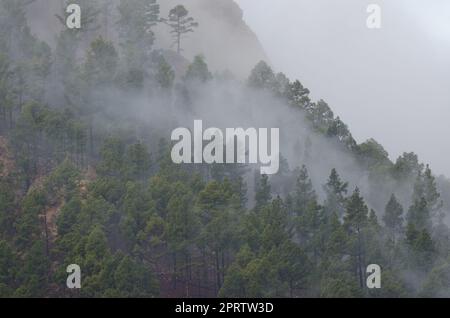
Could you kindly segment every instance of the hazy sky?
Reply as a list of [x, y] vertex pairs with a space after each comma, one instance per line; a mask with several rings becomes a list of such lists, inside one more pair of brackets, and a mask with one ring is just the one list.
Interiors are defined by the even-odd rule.
[[[275, 69], [283, 72], [292, 78], [297, 78], [312, 91], [312, 98], [326, 100], [335, 112], [348, 124], [355, 138], [360, 142], [372, 137], [381, 143], [394, 159], [405, 151], [415, 151], [423, 162], [430, 163], [436, 174], [443, 173], [450, 177], [450, 0], [387, 0], [383, 1], [347, 0], [236, 0], [243, 10], [246, 21], [258, 35]], [[372, 31], [366, 27], [367, 6], [372, 3], [378, 3], [382, 9], [382, 29]]]

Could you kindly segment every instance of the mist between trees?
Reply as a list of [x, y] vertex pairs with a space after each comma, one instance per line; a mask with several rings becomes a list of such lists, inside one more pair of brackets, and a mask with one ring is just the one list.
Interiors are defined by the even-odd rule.
[[[0, 163], [0, 295], [6, 297], [171, 297], [219, 296], [228, 297], [364, 297], [449, 296], [449, 232], [446, 222], [450, 186], [446, 179], [436, 181], [429, 167], [422, 164], [414, 153], [406, 153], [393, 164], [381, 145], [373, 140], [357, 144], [346, 126], [324, 101], [311, 101], [307, 87], [273, 71], [265, 62], [258, 62], [245, 81], [237, 79], [229, 72], [211, 72], [204, 57], [199, 55], [190, 62], [172, 49], [156, 50], [151, 26], [160, 20], [156, 13], [148, 20], [148, 7], [156, 8], [157, 2], [149, 0], [119, 1], [117, 7], [98, 1], [79, 1], [85, 13], [84, 29], [76, 30], [62, 29], [53, 48], [33, 35], [25, 20], [28, 1], [0, 0]], [[175, 164], [171, 159], [171, 132], [178, 127], [188, 127], [200, 117], [207, 127], [280, 127], [280, 150], [282, 157], [278, 174], [272, 176], [260, 175], [258, 165], [232, 164]], [[382, 289], [368, 290], [365, 285], [365, 270], [368, 264], [379, 264], [382, 269]], [[77, 263], [82, 269], [82, 289], [75, 291], [66, 289], [66, 266]], [[99, 27], [114, 7], [119, 19], [107, 22], [108, 30], [98, 37]]]

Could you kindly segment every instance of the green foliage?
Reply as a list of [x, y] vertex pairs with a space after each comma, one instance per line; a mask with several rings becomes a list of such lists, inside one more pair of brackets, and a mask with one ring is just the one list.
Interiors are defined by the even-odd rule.
[[353, 265], [359, 282], [359, 287], [363, 289], [364, 283], [364, 275], [366, 265], [363, 257], [366, 252], [366, 245], [364, 231], [365, 228], [368, 224], [368, 209], [363, 199], [360, 194], [360, 190], [356, 188], [353, 193], [348, 199], [346, 213], [344, 217], [344, 226], [349, 235], [349, 247]]
[[423, 165], [420, 164], [417, 155], [413, 153], [405, 153], [397, 159], [393, 168], [393, 173], [397, 180], [402, 180], [402, 181], [411, 179], [416, 177], [423, 169]]
[[149, 61], [150, 53], [155, 40], [154, 32], [152, 30], [160, 20], [159, 15], [160, 11], [159, 4], [154, 0], [121, 0], [117, 8], [120, 16], [118, 23], [122, 50], [129, 68], [133, 69], [137, 69]]
[[260, 61], [255, 67], [252, 71], [249, 77], [248, 82], [248, 86], [259, 89], [267, 89], [272, 90], [274, 87], [276, 81], [274, 72], [266, 62]]
[[367, 224], [368, 218], [368, 209], [363, 199], [360, 194], [360, 191], [357, 187], [349, 198], [347, 204], [347, 208], [346, 213], [344, 217], [344, 224], [347, 229], [350, 233], [360, 233], [363, 227]]
[[179, 54], [183, 51], [181, 44], [182, 39], [186, 34], [194, 32], [194, 29], [200, 25], [194, 20], [194, 18], [189, 16], [189, 11], [182, 5], [178, 5], [170, 10], [168, 17], [165, 21], [171, 29], [171, 33], [174, 39], [174, 45], [176, 45], [178, 54]]
[[339, 216], [343, 216], [345, 209], [345, 196], [347, 193], [348, 183], [342, 181], [339, 175], [336, 170], [337, 169], [332, 169], [330, 176], [324, 188], [326, 194], [326, 198], [324, 206], [325, 211], [329, 215], [335, 214]]
[[11, 297], [16, 286], [17, 264], [18, 266], [17, 257], [14, 251], [9, 244], [5, 241], [0, 241], [0, 297]]
[[175, 79], [175, 73], [173, 69], [170, 64], [168, 64], [166, 60], [162, 54], [155, 54], [153, 58], [153, 62], [156, 66], [155, 69], [154, 78], [156, 82], [159, 89], [169, 91], [173, 88]]
[[136, 262], [128, 256], [124, 256], [118, 265], [114, 273], [115, 290], [119, 292], [120, 297], [153, 297], [157, 296], [157, 284], [151, 272], [150, 273], [144, 264]]
[[14, 293], [14, 297], [42, 297], [46, 294], [46, 290], [42, 287], [47, 285], [50, 262], [46, 253], [46, 243], [42, 240], [37, 240], [32, 245], [26, 255], [22, 266], [17, 275], [20, 282], [20, 286]]
[[404, 219], [403, 218], [403, 208], [401, 204], [397, 200], [397, 199], [393, 193], [390, 199], [386, 206], [384, 215], [383, 216], [383, 220], [388, 230], [389, 230], [392, 241], [395, 243], [396, 235], [397, 233], [401, 233]]
[[408, 224], [413, 225], [416, 229], [421, 230], [431, 230], [432, 225], [431, 218], [427, 202], [424, 197], [419, 200], [416, 200], [413, 205], [409, 208], [408, 215]]
[[340, 274], [336, 277], [331, 277], [323, 281], [321, 285], [321, 290], [320, 297], [327, 298], [352, 298], [356, 297], [357, 298], [362, 297], [362, 293], [358, 286], [352, 278], [347, 274]]
[[306, 109], [308, 108], [311, 102], [310, 98], [309, 97], [310, 91], [302, 85], [300, 81], [297, 80], [289, 84], [289, 86], [288, 90], [286, 94], [288, 99], [292, 104], [292, 105]]
[[212, 79], [212, 76], [208, 69], [208, 67], [203, 57], [199, 55], [194, 58], [194, 59], [193, 63], [189, 65], [188, 69], [186, 73], [185, 78], [186, 81], [204, 83]]
[[271, 188], [269, 182], [268, 176], [266, 175], [262, 175], [256, 185], [256, 189], [255, 200], [256, 201], [255, 210], [259, 210], [269, 203], [270, 200], [272, 195], [271, 194]]
[[436, 181], [429, 166], [427, 164], [425, 171], [418, 174], [414, 186], [413, 200], [418, 201], [424, 200], [428, 207], [429, 211], [432, 216], [437, 216], [442, 217], [440, 214], [440, 210], [444, 204], [440, 199], [440, 194], [437, 189]]
[[450, 296], [449, 292], [450, 284], [450, 266], [448, 262], [444, 262], [444, 263], [436, 266], [432, 269], [427, 277], [420, 293], [420, 296], [430, 298], [447, 298]]
[[4, 239], [12, 233], [10, 226], [14, 219], [14, 215], [17, 207], [16, 202], [13, 185], [12, 182], [1, 177], [0, 178], [0, 239]]
[[405, 240], [408, 247], [409, 257], [408, 256], [409, 267], [421, 270], [426, 271], [430, 270], [434, 262], [435, 249], [435, 245], [429, 233], [426, 229], [419, 229], [412, 223], [408, 223]]
[[301, 170], [299, 171], [298, 176], [296, 183], [294, 195], [293, 194], [294, 202], [294, 210], [297, 215], [301, 215], [305, 213], [308, 208], [312, 203], [317, 201], [317, 197], [311, 181], [309, 177], [308, 172], [306, 166], [302, 166]]
[[[159, 6], [155, 0], [119, 1], [116, 28], [119, 46], [115, 47], [106, 27], [99, 39], [95, 33], [100, 17], [110, 23], [111, 2], [79, 0], [84, 12], [81, 30], [64, 30], [57, 36], [55, 50], [31, 35], [26, 19], [27, 1], [0, 0], [0, 132], [1, 136], [0, 171], [0, 297], [155, 297], [159, 296], [208, 297], [398, 297], [410, 296], [447, 297], [448, 291], [449, 229], [444, 225], [443, 180], [437, 182], [430, 168], [421, 164], [414, 153], [405, 153], [392, 164], [384, 148], [373, 139], [358, 145], [346, 125], [323, 99], [313, 103], [309, 90], [297, 80], [292, 82], [282, 73], [275, 73], [267, 63], [259, 62], [250, 75], [247, 84], [253, 93], [273, 98], [288, 105], [293, 113], [305, 118], [309, 131], [301, 140], [304, 163], [311, 164], [313, 141], [319, 136], [356, 160], [356, 166], [369, 176], [363, 192], [356, 190], [347, 198], [348, 185], [333, 168], [321, 191], [313, 183], [305, 166], [292, 170], [282, 157], [278, 176], [256, 175], [254, 187], [247, 188], [249, 167], [242, 165], [175, 165], [170, 158], [170, 143], [163, 139], [157, 144], [158, 139], [168, 127], [149, 126], [133, 117], [150, 114], [144, 107], [137, 113], [116, 108], [110, 101], [124, 96], [123, 102], [152, 96], [151, 101], [166, 106], [168, 111], [192, 105], [202, 90], [214, 88], [213, 77], [204, 58], [197, 55], [178, 84], [180, 64], [169, 65], [170, 52], [153, 50], [155, 25], [159, 22]], [[171, 11], [167, 20], [180, 54], [182, 38], [199, 26], [180, 4]], [[378, 263], [382, 268], [382, 289], [368, 291], [365, 284], [367, 264]], [[66, 288], [66, 266], [75, 263], [82, 268], [82, 289], [73, 291]], [[381, 225], [373, 202], [385, 202], [395, 190], [387, 203]], [[231, 77], [217, 82], [238, 85]], [[400, 203], [411, 205], [406, 216]], [[375, 200], [370, 196], [380, 194]]]
[[378, 142], [373, 139], [370, 139], [364, 143], [360, 144], [358, 148], [359, 148], [358, 152], [362, 159], [369, 167], [373, 167], [386, 165], [390, 163], [389, 157], [386, 151]]
[[84, 67], [84, 71], [87, 82], [89, 85], [100, 86], [108, 84], [115, 78], [118, 65], [118, 55], [113, 43], [106, 41], [101, 37], [92, 42], [90, 49], [88, 52]]

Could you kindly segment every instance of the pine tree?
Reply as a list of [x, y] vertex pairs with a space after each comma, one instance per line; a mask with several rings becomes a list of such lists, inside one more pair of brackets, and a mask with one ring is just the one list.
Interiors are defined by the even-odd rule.
[[15, 196], [13, 183], [8, 179], [2, 177], [2, 173], [0, 169], [0, 240], [4, 239], [7, 236], [13, 232], [10, 226], [14, 221], [14, 212], [17, 208]]
[[312, 253], [314, 261], [318, 261], [319, 254], [321, 253], [322, 243], [322, 235], [321, 230], [326, 222], [327, 220], [324, 215], [323, 207], [318, 204], [317, 201], [313, 200], [308, 205], [304, 213], [296, 218], [297, 228], [297, 233], [300, 240], [305, 246], [307, 251]]
[[285, 206], [281, 198], [278, 197], [272, 201], [273, 202], [263, 209], [261, 214], [262, 222], [263, 229], [261, 235], [261, 241], [263, 249], [269, 251], [274, 248], [276, 249], [280, 247], [283, 243], [290, 240], [292, 233], [287, 211]]
[[119, 176], [123, 173], [125, 166], [125, 159], [126, 151], [124, 141], [119, 138], [112, 137], [105, 140], [100, 152], [102, 160], [98, 167], [98, 171], [100, 175], [109, 176]]
[[360, 194], [360, 190], [356, 188], [351, 197], [348, 199], [346, 213], [344, 217], [344, 226], [347, 230], [351, 239], [351, 255], [354, 260], [355, 268], [355, 273], [358, 279], [359, 285], [362, 289], [364, 285], [365, 269], [365, 245], [363, 233], [364, 228], [368, 225], [368, 209], [363, 199]]
[[307, 88], [303, 87], [303, 86], [300, 81], [297, 80], [290, 84], [289, 83], [289, 88], [286, 94], [289, 101], [293, 106], [299, 107], [303, 109], [307, 109], [310, 105], [311, 104], [311, 100], [309, 96], [310, 92]]
[[309, 116], [312, 121], [315, 128], [320, 131], [326, 131], [328, 136], [332, 137], [338, 134], [330, 134], [331, 129], [330, 131], [329, 127], [331, 127], [334, 120], [334, 114], [328, 104], [324, 100], [320, 100], [316, 103], [312, 104], [308, 111]]
[[126, 164], [125, 168], [129, 176], [135, 180], [145, 181], [150, 175], [151, 165], [151, 157], [148, 151], [147, 146], [140, 142], [129, 146], [126, 152]]
[[262, 89], [266, 89], [273, 92], [276, 86], [276, 78], [274, 73], [271, 67], [264, 61], [260, 61], [254, 68], [251, 73], [248, 79], [248, 85], [253, 88]]
[[159, 16], [160, 10], [159, 4], [154, 0], [121, 0], [118, 6], [119, 18], [118, 22], [121, 45], [123, 54], [126, 59], [129, 70], [141, 69], [149, 61], [151, 50], [155, 40], [153, 29], [160, 20]]
[[423, 165], [419, 163], [418, 156], [414, 153], [404, 153], [399, 157], [398, 157], [393, 168], [393, 174], [396, 179], [400, 181], [409, 181], [414, 178], [418, 175], [423, 171]]
[[340, 177], [335, 168], [333, 168], [331, 172], [330, 176], [324, 188], [326, 194], [326, 198], [324, 206], [327, 215], [331, 215], [334, 213], [340, 217], [342, 217], [345, 211], [345, 196], [347, 193], [348, 183], [341, 181]]
[[171, 31], [174, 38], [174, 43], [177, 48], [177, 52], [179, 55], [183, 51], [181, 43], [182, 39], [185, 35], [194, 31], [199, 25], [194, 19], [194, 18], [189, 16], [189, 11], [182, 5], [178, 5], [170, 10], [168, 18], [166, 22], [172, 30]]
[[200, 210], [200, 217], [202, 221], [202, 229], [200, 235], [200, 243], [204, 250], [210, 254], [213, 262], [210, 267], [215, 269], [215, 286], [218, 292], [223, 284], [226, 268], [231, 260], [230, 258], [233, 248], [238, 243], [238, 231], [240, 219], [239, 210], [232, 207], [233, 199], [233, 193], [232, 184], [226, 179], [221, 183], [214, 181], [210, 182], [198, 195], [198, 200], [197, 205]]
[[395, 246], [396, 240], [396, 235], [401, 233], [402, 229], [403, 221], [403, 208], [401, 204], [397, 200], [396, 196], [393, 193], [390, 199], [386, 206], [385, 211], [383, 218], [384, 224], [385, 222], [386, 227], [389, 231], [390, 238]]
[[0, 297], [12, 297], [13, 293], [17, 281], [16, 272], [19, 265], [16, 252], [12, 248], [7, 241], [0, 240]]
[[18, 281], [21, 282], [21, 286], [15, 291], [14, 296], [17, 297], [44, 297], [47, 292], [49, 280], [48, 278], [50, 261], [46, 252], [46, 243], [42, 240], [38, 240], [33, 242], [30, 248], [27, 252], [24, 258], [24, 262], [19, 271], [18, 276]]
[[423, 196], [420, 200], [415, 200], [413, 204], [409, 209], [407, 219], [406, 243], [408, 247], [409, 255], [409, 260], [412, 265], [424, 270], [430, 269], [433, 263], [433, 255], [435, 251], [434, 243], [431, 236], [433, 226], [429, 208], [426, 200]]
[[406, 243], [408, 247], [408, 262], [410, 268], [417, 268], [421, 270], [426, 271], [430, 270], [434, 263], [435, 259], [435, 245], [433, 240], [429, 232], [425, 229], [418, 229], [414, 223], [408, 223], [406, 234]]
[[9, 59], [4, 54], [0, 53], [0, 123], [3, 123], [0, 132], [3, 132], [3, 127], [7, 127], [8, 124], [11, 129], [13, 125], [13, 102], [14, 98], [13, 89], [13, 72], [11, 63]]
[[154, 297], [158, 295], [157, 288], [158, 288], [155, 277], [153, 275], [145, 265], [136, 261], [129, 256], [124, 256], [116, 268], [113, 276], [114, 280], [115, 289], [119, 292], [122, 297]]
[[418, 200], [425, 199], [429, 210], [432, 217], [442, 217], [440, 214], [443, 204], [442, 200], [440, 200], [440, 194], [437, 188], [436, 182], [429, 165], [427, 165], [424, 172], [418, 174], [414, 187], [413, 200]]
[[432, 227], [432, 222], [428, 205], [426, 199], [422, 197], [421, 199], [414, 201], [413, 205], [409, 208], [408, 215], [408, 223], [413, 225], [416, 229], [420, 230], [424, 230], [431, 231]]
[[306, 254], [302, 248], [296, 244], [290, 241], [286, 241], [280, 248], [275, 251], [273, 250], [275, 259], [278, 260], [277, 264], [279, 276], [281, 281], [286, 283], [288, 287], [288, 293], [282, 296], [294, 297], [301, 295], [302, 290], [308, 287], [308, 277], [311, 273], [312, 265]]
[[197, 55], [194, 59], [193, 63], [189, 65], [188, 69], [184, 78], [187, 81], [192, 81], [201, 83], [205, 83], [213, 78], [209, 71], [208, 66], [205, 61], [203, 57], [199, 55]]
[[[169, 249], [172, 255], [173, 275], [174, 287], [181, 277], [189, 286], [192, 275], [192, 246], [195, 240], [198, 236], [198, 231], [199, 221], [198, 216], [193, 207], [193, 195], [189, 188], [180, 182], [174, 183], [174, 190], [167, 204], [167, 240], [169, 245]], [[189, 297], [188, 291], [186, 297]]]
[[256, 187], [255, 202], [256, 200], [255, 209], [257, 211], [258, 211], [268, 204], [271, 199], [271, 187], [269, 181], [269, 179], [267, 175], [263, 175], [257, 180]]
[[84, 73], [88, 84], [94, 87], [103, 86], [112, 83], [116, 75], [118, 64], [118, 54], [112, 42], [108, 42], [101, 37], [93, 41], [88, 52], [84, 68]]
[[64, 85], [65, 93], [75, 99], [78, 92], [73, 92], [74, 88], [78, 86], [76, 75], [78, 74], [77, 65], [77, 59], [84, 54], [91, 44], [92, 40], [96, 35], [101, 26], [99, 19], [102, 13], [101, 2], [90, 0], [78, 0], [77, 4], [82, 8], [81, 21], [81, 28], [70, 29], [66, 27], [66, 21], [70, 13], [66, 12], [66, 8], [74, 2], [69, 0], [65, 0], [61, 7], [63, 11], [56, 16], [63, 28], [57, 38], [57, 45], [55, 55], [55, 65], [54, 72], [60, 79]]
[[175, 79], [175, 73], [173, 69], [167, 62], [163, 55], [160, 53], [155, 53], [153, 56], [153, 63], [155, 66], [154, 68], [155, 70], [153, 75], [159, 89], [163, 91], [170, 91], [173, 87]]
[[298, 174], [295, 188], [293, 196], [294, 204], [294, 208], [297, 215], [301, 215], [305, 213], [309, 205], [313, 202], [317, 202], [317, 196], [312, 184], [311, 180], [309, 177], [308, 172], [306, 166], [302, 166]]

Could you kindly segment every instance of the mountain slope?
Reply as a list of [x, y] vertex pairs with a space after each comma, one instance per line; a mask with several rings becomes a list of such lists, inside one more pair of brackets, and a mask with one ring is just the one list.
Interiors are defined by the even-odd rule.
[[[264, 62], [257, 63], [245, 82], [226, 76], [213, 76], [205, 59], [198, 57], [188, 64], [186, 73], [175, 78], [173, 63], [187, 63], [185, 57], [162, 58], [159, 50], [149, 51], [141, 37], [118, 44], [114, 39], [115, 25], [91, 33], [61, 32], [54, 51], [30, 34], [23, 15], [1, 14], [23, 11], [26, 1], [0, 0], [0, 153], [0, 161], [6, 169], [0, 172], [0, 297], [278, 297], [387, 297], [448, 295], [449, 282], [438, 278], [450, 272], [450, 231], [442, 217], [449, 213], [442, 204], [437, 182], [429, 167], [422, 164], [415, 154], [405, 154], [393, 164], [382, 146], [373, 139], [358, 145], [347, 127], [324, 101], [311, 101], [309, 90], [280, 73], [276, 73]], [[279, 127], [282, 158], [279, 173], [271, 176], [261, 175], [258, 164], [176, 164], [172, 159], [171, 133], [178, 127], [192, 128], [193, 122], [200, 117], [208, 127]], [[380, 264], [384, 281], [382, 290], [366, 290], [363, 277], [369, 264]], [[66, 267], [75, 263], [82, 268], [82, 289], [76, 291], [66, 288]], [[144, 29], [132, 18], [124, 25], [128, 36]], [[142, 0], [132, 0], [138, 10]], [[47, 85], [52, 80], [60, 84], [54, 87]], [[101, 25], [106, 16], [97, 16]], [[12, 32], [2, 32], [8, 24]], [[200, 6], [206, 2], [191, 2]]]
[[[243, 19], [243, 12], [233, 0], [221, 0], [217, 1], [203, 0], [165, 0], [160, 2], [161, 10], [161, 17], [167, 17], [170, 9], [181, 3], [187, 8], [190, 14], [199, 24], [199, 28], [187, 36], [183, 41], [183, 55], [190, 60], [197, 54], [201, 54], [205, 56], [212, 70], [220, 72], [228, 70], [240, 78], [245, 78], [257, 61], [268, 59], [258, 39], [251, 29], [247, 26]], [[62, 27], [55, 15], [63, 15], [64, 6], [60, 0], [37, 0], [28, 7], [28, 14], [29, 22], [32, 32], [45, 41], [54, 45], [55, 37]], [[157, 39], [155, 45], [160, 48], [165, 49], [173, 48], [172, 44], [173, 40], [165, 24], [160, 24], [155, 30]], [[108, 15], [110, 26], [117, 18], [117, 12], [115, 8], [120, 1], [112, 0]], [[114, 31], [107, 32], [102, 24], [96, 34], [114, 40], [117, 36]]]

